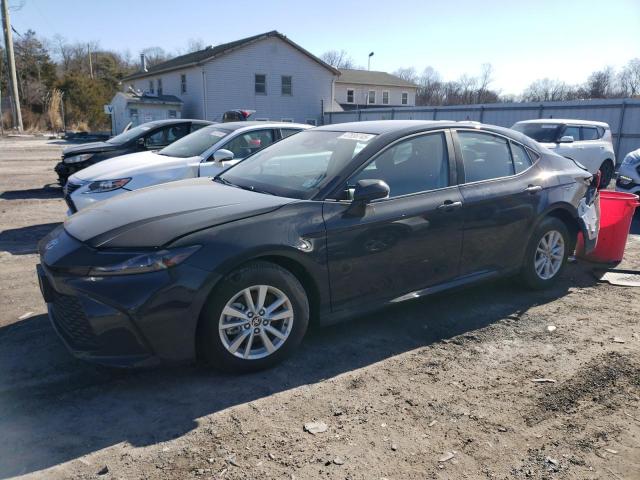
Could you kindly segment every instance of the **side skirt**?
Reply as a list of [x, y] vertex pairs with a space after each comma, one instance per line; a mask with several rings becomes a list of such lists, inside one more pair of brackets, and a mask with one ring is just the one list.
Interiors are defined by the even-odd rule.
[[410, 292], [394, 299], [366, 308], [354, 308], [326, 314], [321, 316], [319, 324], [325, 326], [334, 324], [381, 309], [387, 306], [391, 306], [405, 301], [412, 300], [445, 291], [464, 287], [468, 285], [496, 279], [500, 277], [512, 274], [517, 273], [518, 268], [502, 271], [490, 270], [477, 272], [453, 279], [453, 280], [419, 290]]

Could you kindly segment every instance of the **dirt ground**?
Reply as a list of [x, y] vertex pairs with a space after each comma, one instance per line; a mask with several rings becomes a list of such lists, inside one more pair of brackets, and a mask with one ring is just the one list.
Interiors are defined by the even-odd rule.
[[[592, 264], [570, 263], [556, 289], [529, 293], [508, 279], [403, 304], [364, 318], [312, 332], [295, 355], [279, 367], [258, 374], [230, 376], [192, 366], [136, 371], [111, 371], [80, 362], [68, 354], [49, 325], [34, 273], [36, 241], [64, 219], [66, 209], [52, 170], [63, 146], [60, 141], [0, 139], [0, 477], [63, 479], [477, 479], [488, 478], [583, 479], [640, 479], [640, 288], [617, 287], [597, 281]], [[640, 235], [630, 236], [625, 260], [619, 268], [640, 270]], [[305, 422], [325, 422], [327, 430], [314, 435], [303, 431]], [[543, 384], [531, 380], [542, 378], [554, 380]], [[637, 217], [633, 230], [640, 233]]]

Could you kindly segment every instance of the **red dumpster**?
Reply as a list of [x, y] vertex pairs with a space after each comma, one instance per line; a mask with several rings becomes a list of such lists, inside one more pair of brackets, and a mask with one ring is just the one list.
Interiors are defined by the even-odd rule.
[[[586, 260], [601, 263], [617, 263], [622, 261], [628, 235], [635, 208], [640, 205], [637, 195], [606, 190], [600, 190], [600, 228], [596, 248], [589, 254], [579, 256]], [[580, 235], [577, 252], [582, 251], [582, 239]]]

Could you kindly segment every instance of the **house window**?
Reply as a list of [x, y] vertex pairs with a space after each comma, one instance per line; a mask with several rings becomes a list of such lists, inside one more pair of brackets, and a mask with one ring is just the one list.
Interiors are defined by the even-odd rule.
[[266, 75], [262, 74], [255, 74], [255, 93], [258, 94], [262, 94], [266, 95]]
[[390, 104], [389, 103], [389, 91], [383, 91], [382, 94], [382, 103], [386, 105]]
[[290, 76], [282, 76], [281, 79], [282, 84], [281, 85], [281, 94], [284, 95], [288, 95], [288, 96], [292, 95], [292, 77]]
[[157, 80], [157, 91], [158, 95], [162, 95], [163, 94], [163, 90], [162, 79], [160, 78], [158, 79]]
[[288, 123], [293, 123], [293, 119], [289, 118], [283, 118], [282, 117], [281, 122]]
[[181, 88], [181, 92], [182, 94], [186, 94], [187, 92], [187, 81], [186, 74], [181, 74], [180, 78]]
[[371, 89], [368, 93], [368, 103], [371, 104], [375, 104], [376, 102], [376, 92], [372, 90]]
[[407, 105], [408, 103], [408, 93], [406, 92], [402, 92], [401, 100], [401, 104], [403, 105]]
[[173, 119], [177, 118], [177, 111], [175, 110], [169, 110], [168, 113], [168, 118]]
[[347, 92], [347, 103], [354, 103], [354, 90], [352, 89], [348, 89]]
[[154, 94], [154, 82], [153, 80], [149, 80], [149, 83], [148, 90], [150, 94]]
[[307, 119], [305, 123], [309, 125], [317, 126], [317, 120], [315, 119]]

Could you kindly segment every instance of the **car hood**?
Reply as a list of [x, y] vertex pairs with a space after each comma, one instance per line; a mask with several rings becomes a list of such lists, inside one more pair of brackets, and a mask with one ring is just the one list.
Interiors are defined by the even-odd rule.
[[108, 151], [112, 151], [117, 149], [121, 147], [121, 145], [106, 143], [108, 142], [92, 142], [79, 145], [73, 146], [68, 147], [63, 150], [63, 157], [87, 153], [94, 153]]
[[183, 235], [206, 228], [272, 211], [296, 200], [259, 193], [217, 183], [209, 178], [197, 178], [163, 184], [130, 192], [96, 204], [69, 217], [65, 223], [65, 229], [70, 235], [92, 247], [145, 248], [160, 247]]
[[[164, 156], [151, 151], [145, 151], [116, 157], [97, 163], [79, 171], [72, 177], [82, 181], [109, 180], [130, 177], [148, 172], [160, 167], [160, 168], [170, 166], [174, 164], [187, 164], [195, 160], [199, 161], [199, 157], [187, 158], [180, 158]], [[73, 178], [69, 180], [73, 182]]]

